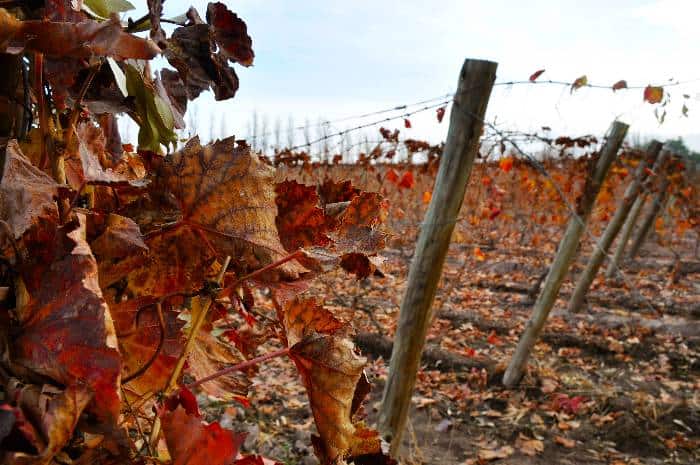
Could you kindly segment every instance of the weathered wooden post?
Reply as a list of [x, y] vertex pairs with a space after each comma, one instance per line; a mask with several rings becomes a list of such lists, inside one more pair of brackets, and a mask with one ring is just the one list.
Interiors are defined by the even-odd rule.
[[[641, 190], [642, 186], [648, 175], [648, 164], [653, 163], [659, 154], [662, 144], [657, 141], [653, 141], [648, 148], [645, 158], [640, 161], [634, 177], [628, 186], [620, 203], [617, 208], [613, 217], [607, 226], [600, 239], [594, 246], [586, 268], [580, 276], [568, 304], [568, 312], [576, 312], [580, 310], [586, 295], [611, 246], [624, 223]], [[658, 159], [663, 160], [663, 154]]]
[[618, 268], [622, 262], [625, 251], [631, 235], [641, 212], [647, 197], [647, 192], [642, 192], [637, 198], [634, 203], [627, 218], [620, 234], [620, 238], [614, 254], [606, 270], [606, 278], [610, 279], [616, 276]]
[[628, 125], [616, 121], [611, 126], [606, 142], [601, 151], [594, 169], [587, 178], [583, 193], [578, 202], [577, 209], [570, 219], [554, 260], [533, 309], [533, 313], [524, 330], [514, 354], [504, 375], [503, 382], [506, 387], [511, 387], [518, 383], [522, 377], [530, 354], [543, 328], [550, 311], [554, 304], [563, 281], [576, 254], [580, 238], [584, 232], [596, 198], [612, 162], [615, 158], [628, 130]]
[[[634, 203], [631, 209], [619, 235], [618, 243], [613, 256], [608, 265], [605, 275], [606, 279], [611, 279], [615, 277], [622, 262], [626, 248], [643, 207], [646, 201], [648, 193], [644, 190], [647, 188], [643, 185], [640, 193]], [[655, 162], [652, 168], [653, 173], [660, 172], [665, 162], [668, 152], [662, 152]], [[648, 185], [649, 180], [645, 181]]]
[[670, 184], [670, 179], [665, 173], [663, 179], [658, 187], [658, 191], [654, 197], [647, 213], [642, 220], [635, 236], [633, 237], [629, 252], [629, 258], [634, 258], [639, 252], [656, 218], [665, 206], [668, 195], [668, 188]]
[[446, 142], [430, 203], [424, 219], [409, 272], [406, 290], [401, 306], [391, 359], [390, 367], [379, 416], [379, 428], [384, 439], [391, 443], [390, 453], [396, 456], [406, 421], [426, 335], [432, 316], [431, 308], [454, 227], [463, 200], [475, 157], [478, 150], [485, 112], [496, 74], [497, 63], [481, 60], [466, 59], [463, 65], [453, 102]]

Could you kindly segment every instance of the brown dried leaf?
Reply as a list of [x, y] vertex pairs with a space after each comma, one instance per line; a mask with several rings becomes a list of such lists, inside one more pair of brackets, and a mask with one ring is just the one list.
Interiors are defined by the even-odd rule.
[[14, 37], [13, 46], [20, 47], [54, 57], [71, 57], [88, 58], [94, 56], [109, 56], [120, 60], [129, 59], [139, 59], [148, 60], [153, 58], [162, 51], [150, 40], [140, 38], [123, 31], [118, 16], [114, 15], [108, 21], [102, 22], [87, 20], [78, 23], [30, 20], [22, 22], [21, 27]]
[[0, 219], [8, 223], [16, 239], [20, 238], [27, 230], [42, 220], [52, 223], [58, 223], [58, 209], [54, 199], [58, 193], [59, 185], [45, 173], [33, 166], [29, 160], [25, 158], [16, 140], [8, 141], [5, 153], [5, 159], [0, 186]]

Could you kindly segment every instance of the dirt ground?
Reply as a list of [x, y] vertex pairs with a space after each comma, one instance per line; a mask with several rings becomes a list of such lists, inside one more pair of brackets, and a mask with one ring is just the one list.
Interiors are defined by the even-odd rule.
[[[669, 259], [659, 247], [646, 250], [644, 256], [628, 268], [627, 274], [645, 285], [639, 289], [655, 308], [647, 308], [644, 301], [632, 299], [628, 291], [612, 282], [593, 291], [586, 312], [568, 317], [564, 312], [571, 283], [567, 281], [540, 342], [535, 348], [527, 376], [518, 387], [510, 391], [500, 386], [500, 377], [530, 311], [533, 298], [527, 294], [541, 273], [536, 250], [524, 248], [518, 253], [493, 251], [489, 262], [477, 263], [457, 245], [451, 248], [438, 301], [443, 298], [427, 342], [432, 358], [424, 361], [403, 450], [405, 463], [431, 463], [464, 464], [492, 462], [507, 464], [626, 464], [696, 463], [700, 457], [700, 362], [698, 355], [700, 336], [700, 272], [685, 274], [671, 289], [667, 286]], [[213, 416], [223, 415], [223, 422], [244, 423], [250, 432], [246, 446], [291, 464], [316, 464], [308, 439], [314, 430], [304, 391], [289, 361], [279, 359], [262, 366], [252, 390], [254, 410], [225, 404], [209, 410]], [[360, 336], [358, 344], [371, 361], [368, 374], [375, 387], [364, 408], [369, 425], [375, 420], [387, 369], [387, 348], [380, 346], [393, 332], [411, 249], [386, 249], [382, 277], [351, 283], [341, 274], [324, 277], [316, 292], [330, 309], [355, 325]], [[465, 262], [479, 271], [461, 273]]]
[[[679, 236], [661, 235], [648, 241], [638, 258], [623, 264], [624, 277], [607, 281], [599, 275], [590, 291], [584, 311], [567, 315], [566, 303], [573, 289], [573, 278], [582, 271], [590, 251], [590, 236], [565, 282], [541, 338], [532, 353], [527, 374], [518, 386], [509, 390], [500, 385], [502, 375], [532, 309], [542, 279], [553, 257], [567, 217], [558, 200], [546, 197], [536, 200], [525, 198], [526, 175], [476, 172], [462, 210], [486, 211], [486, 221], [467, 221], [455, 230], [434, 306], [435, 317], [427, 342], [402, 451], [402, 463], [487, 464], [700, 464], [700, 268], [694, 232]], [[369, 361], [367, 373], [374, 387], [361, 412], [370, 426], [374, 426], [385, 380], [394, 330], [419, 223], [425, 207], [420, 196], [429, 189], [433, 178], [417, 176], [417, 186], [411, 191], [387, 193], [393, 206], [388, 219], [394, 237], [380, 256], [382, 277], [373, 276], [358, 282], [339, 271], [319, 277], [310, 292], [340, 319], [350, 322], [356, 329], [355, 343]], [[316, 464], [309, 436], [315, 432], [304, 389], [289, 359], [275, 359], [261, 366], [251, 390], [251, 408], [233, 404], [210, 404], [207, 410], [211, 418], [250, 432], [244, 447], [290, 464]], [[599, 235], [624, 183], [610, 187], [608, 207], [597, 210], [589, 228], [592, 235]], [[355, 184], [370, 190], [388, 190], [376, 181], [380, 175], [365, 172], [355, 176]], [[510, 213], [495, 220], [490, 212], [510, 208]], [[274, 309], [262, 306], [257, 312], [274, 317]]]

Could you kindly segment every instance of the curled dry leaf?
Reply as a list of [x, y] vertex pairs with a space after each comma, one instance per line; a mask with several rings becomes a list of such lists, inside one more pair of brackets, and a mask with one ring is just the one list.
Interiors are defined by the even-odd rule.
[[246, 24], [221, 3], [210, 3], [207, 12], [207, 23], [203, 22], [196, 11], [192, 7], [187, 13], [188, 22], [186, 26], [176, 28], [167, 44], [165, 55], [171, 65], [177, 69], [181, 79], [185, 86], [188, 98], [192, 100], [205, 90], [212, 89], [216, 100], [222, 100], [233, 98], [239, 86], [238, 76], [228, 62], [230, 60], [249, 67], [253, 60], [252, 41], [248, 35]]
[[32, 165], [30, 161], [23, 155], [18, 143], [13, 139], [8, 142], [5, 151], [4, 163], [0, 185], [0, 219], [8, 223], [14, 235], [14, 239], [19, 239], [27, 230], [42, 220], [55, 224], [58, 220], [58, 209], [54, 199], [58, 193], [59, 185], [45, 173]]
[[353, 422], [353, 416], [367, 391], [362, 370], [367, 360], [355, 353], [353, 343], [343, 332], [340, 323], [326, 310], [311, 300], [297, 299], [286, 307], [283, 319], [286, 337], [290, 348], [290, 356], [297, 366], [308, 394], [319, 436], [312, 439], [316, 453], [322, 463], [327, 464], [360, 455], [381, 454], [380, 441], [377, 433]]
[[22, 438], [35, 449], [36, 454], [20, 449], [20, 441], [4, 442], [0, 457], [1, 463], [34, 464], [55, 463], [51, 460], [70, 440], [79, 418], [92, 397], [85, 388], [70, 385], [64, 390], [48, 385], [42, 387], [34, 385], [24, 385], [12, 379], [5, 387], [7, 396], [15, 401], [16, 406], [10, 410], [13, 417], [13, 423], [8, 432], [16, 439]]
[[18, 324], [11, 357], [13, 364], [49, 378], [65, 386], [78, 386], [89, 391], [93, 398], [90, 409], [104, 423], [115, 422], [118, 416], [120, 399], [118, 391], [121, 363], [113, 321], [98, 282], [97, 265], [89, 246], [85, 241], [85, 217], [77, 214], [77, 220], [62, 227], [56, 233], [53, 242], [44, 244], [52, 256], [44, 270], [32, 269], [42, 274], [26, 280], [29, 303], [16, 309]]

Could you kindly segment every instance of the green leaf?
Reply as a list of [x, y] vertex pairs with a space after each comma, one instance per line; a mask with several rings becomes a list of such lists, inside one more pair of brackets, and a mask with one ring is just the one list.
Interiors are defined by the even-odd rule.
[[91, 16], [96, 17], [94, 18], [105, 20], [110, 17], [112, 13], [121, 13], [135, 9], [134, 5], [126, 0], [83, 0], [82, 5], [82, 9]]
[[148, 150], [155, 152], [161, 152], [161, 144], [169, 149], [171, 143], [175, 148], [178, 138], [174, 131], [174, 118], [171, 109], [166, 102], [156, 95], [154, 88], [145, 82], [141, 72], [138, 68], [130, 64], [126, 64], [126, 87], [129, 95], [134, 97], [137, 116], [140, 128], [138, 138], [139, 149]]
[[116, 84], [119, 89], [124, 97], [129, 96], [126, 84], [126, 76], [117, 63], [112, 57], [107, 57], [107, 61], [114, 76]]

